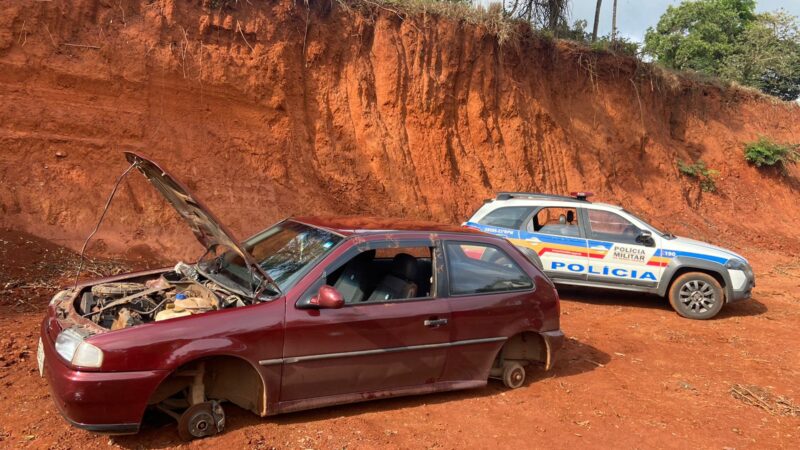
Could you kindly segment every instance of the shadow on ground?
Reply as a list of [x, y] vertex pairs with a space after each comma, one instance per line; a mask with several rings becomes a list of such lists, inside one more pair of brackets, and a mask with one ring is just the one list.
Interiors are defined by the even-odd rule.
[[[559, 287], [558, 290], [561, 300], [596, 305], [620, 306], [669, 311], [673, 311], [668, 300], [657, 295], [623, 291], [605, 290], [595, 290], [577, 287]], [[717, 316], [711, 320], [717, 320], [735, 317], [754, 316], [766, 313], [768, 309], [766, 305], [754, 298], [726, 304]]]
[[[244, 429], [268, 422], [281, 426], [304, 424], [369, 413], [403, 409], [475, 398], [490, 397], [507, 391], [501, 381], [491, 379], [485, 387], [476, 389], [383, 399], [346, 405], [334, 406], [264, 418], [260, 418], [249, 412], [228, 403], [224, 404], [227, 418], [226, 432]], [[608, 354], [592, 346], [573, 339], [566, 339], [563, 347], [557, 355], [554, 369], [547, 371], [540, 367], [529, 367], [526, 383], [521, 389], [526, 389], [537, 382], [546, 378], [566, 377], [580, 374], [604, 367], [611, 359]], [[146, 414], [141, 433], [135, 435], [114, 437], [115, 443], [125, 448], [162, 448], [171, 447], [182, 443], [177, 433], [175, 422], [164, 414], [154, 410]]]

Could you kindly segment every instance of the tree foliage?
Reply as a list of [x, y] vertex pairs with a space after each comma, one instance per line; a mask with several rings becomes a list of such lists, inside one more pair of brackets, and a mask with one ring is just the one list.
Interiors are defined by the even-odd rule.
[[644, 51], [660, 63], [679, 70], [692, 70], [720, 77], [760, 89], [764, 92], [788, 100], [796, 99], [800, 93], [800, 35], [797, 18], [782, 11], [760, 14], [755, 14], [755, 0], [691, 0], [668, 8], [654, 28], [649, 28], [646, 33]]
[[788, 100], [796, 99], [800, 94], [800, 28], [795, 17], [780, 11], [776, 13], [767, 13], [759, 15], [756, 21], [745, 28], [734, 52], [724, 60], [720, 73], [722, 77], [755, 87], [766, 93]]
[[618, 36], [614, 40], [611, 33], [600, 37], [594, 35], [594, 29], [591, 33], [586, 31], [588, 24], [586, 20], [581, 19], [575, 21], [571, 28], [563, 25], [558, 28], [555, 33], [560, 38], [576, 41], [588, 45], [594, 50], [599, 51], [603, 51], [635, 57], [639, 58], [639, 44], [636, 42], [624, 37]]

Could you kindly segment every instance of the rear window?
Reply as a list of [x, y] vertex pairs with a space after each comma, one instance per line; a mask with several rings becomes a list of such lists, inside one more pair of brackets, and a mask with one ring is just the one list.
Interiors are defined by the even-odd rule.
[[522, 290], [533, 288], [533, 282], [508, 254], [499, 248], [489, 245], [470, 243], [449, 242], [445, 244], [449, 279], [449, 291], [451, 295], [463, 295]]
[[520, 229], [523, 223], [531, 213], [532, 209], [528, 207], [502, 207], [491, 212], [478, 221], [480, 224], [505, 228]]

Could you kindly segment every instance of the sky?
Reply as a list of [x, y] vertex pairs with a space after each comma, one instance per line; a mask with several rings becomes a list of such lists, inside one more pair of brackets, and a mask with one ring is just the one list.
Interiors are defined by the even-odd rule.
[[[647, 28], [656, 25], [660, 17], [666, 10], [667, 6], [680, 4], [681, 0], [617, 0], [617, 24], [619, 35], [634, 41], [641, 42]], [[572, 8], [570, 23], [580, 19], [586, 20], [588, 24], [587, 31], [591, 31], [595, 13], [596, 0], [571, 0]], [[757, 12], [773, 11], [782, 8], [791, 14], [800, 17], [800, 0], [757, 0]], [[611, 30], [612, 10], [613, 0], [603, 0], [598, 33], [602, 35], [609, 34]]]

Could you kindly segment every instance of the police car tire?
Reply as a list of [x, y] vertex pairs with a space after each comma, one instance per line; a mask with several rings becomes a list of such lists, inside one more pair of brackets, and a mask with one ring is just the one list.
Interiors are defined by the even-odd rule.
[[[724, 295], [722, 287], [715, 278], [705, 273], [699, 272], [689, 272], [681, 275], [672, 282], [668, 295], [670, 303], [673, 309], [681, 316], [689, 319], [702, 320], [706, 320], [712, 318], [717, 315], [724, 305]], [[693, 281], [701, 281], [709, 285], [713, 291], [714, 304], [704, 312], [697, 312], [693, 311], [679, 299], [680, 291], [683, 286]]]

